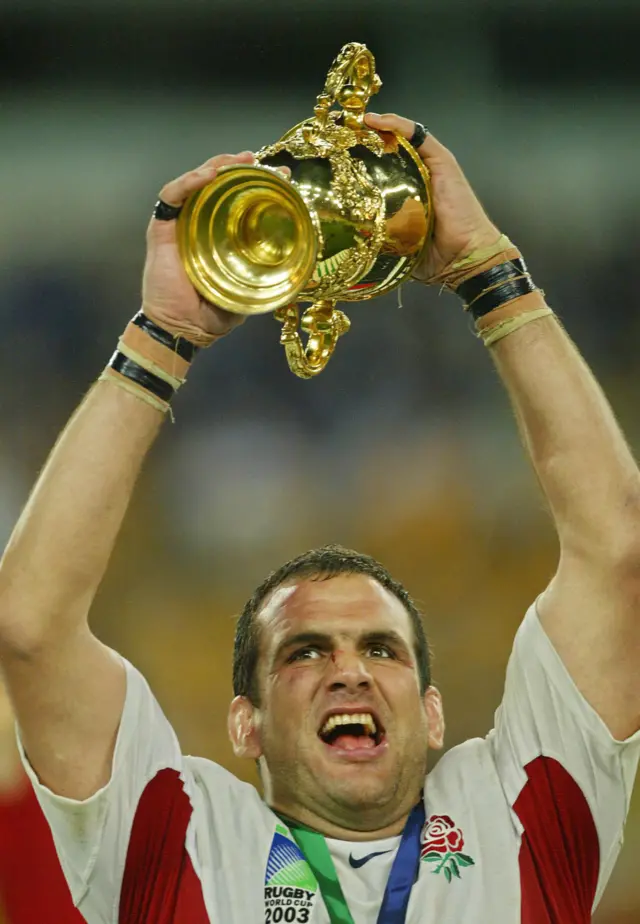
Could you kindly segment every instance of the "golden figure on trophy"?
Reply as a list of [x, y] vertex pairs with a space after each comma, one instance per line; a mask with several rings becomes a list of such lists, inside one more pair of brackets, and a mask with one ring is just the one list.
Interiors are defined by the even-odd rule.
[[[363, 301], [393, 289], [410, 276], [428, 240], [433, 218], [428, 171], [410, 143], [400, 135], [374, 131], [363, 122], [367, 104], [381, 86], [372, 53], [363, 44], [351, 43], [343, 47], [328, 73], [323, 92], [318, 96], [313, 116], [288, 131], [279, 141], [258, 151], [256, 165], [223, 168], [213, 182], [188, 200], [179, 217], [178, 232], [182, 258], [190, 278], [204, 298], [230, 311], [249, 315], [273, 312], [282, 325], [281, 339], [292, 372], [306, 379], [323, 370], [339, 338], [351, 327], [347, 316], [335, 306], [337, 301]], [[298, 328], [300, 302], [308, 303], [300, 321], [300, 329], [309, 336], [305, 346]], [[275, 168], [289, 167], [290, 180]]]

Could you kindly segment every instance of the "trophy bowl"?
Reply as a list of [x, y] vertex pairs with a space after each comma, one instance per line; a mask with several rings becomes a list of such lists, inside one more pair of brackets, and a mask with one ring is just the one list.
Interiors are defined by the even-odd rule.
[[[395, 288], [410, 276], [428, 243], [433, 221], [429, 172], [409, 142], [397, 133], [372, 131], [363, 120], [369, 99], [381, 86], [372, 53], [361, 43], [346, 44], [329, 71], [323, 92], [318, 96], [313, 116], [288, 131], [279, 141], [258, 151], [256, 164], [223, 167], [211, 183], [186, 201], [178, 220], [178, 239], [182, 261], [194, 286], [205, 299], [229, 311], [249, 315], [273, 312], [282, 325], [281, 339], [292, 371], [304, 379], [315, 375], [325, 367], [340, 336], [348, 330], [351, 322], [335, 303], [367, 300]], [[291, 171], [290, 180], [278, 170], [284, 166]], [[299, 303], [309, 303], [300, 319]], [[304, 345], [298, 327], [309, 336]]]

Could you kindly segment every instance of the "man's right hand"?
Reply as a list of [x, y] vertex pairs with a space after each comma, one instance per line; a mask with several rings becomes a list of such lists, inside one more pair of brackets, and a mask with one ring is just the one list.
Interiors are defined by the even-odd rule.
[[[152, 217], [147, 230], [147, 253], [143, 278], [143, 312], [160, 326], [201, 346], [208, 345], [243, 322], [244, 316], [221, 309], [202, 298], [190, 282], [181, 260], [177, 243], [176, 220], [161, 221]], [[171, 206], [181, 206], [190, 195], [210, 184], [221, 167], [237, 164], [255, 164], [255, 156], [249, 151], [236, 155], [219, 155], [210, 159], [199, 167], [167, 183], [160, 192], [160, 199]]]

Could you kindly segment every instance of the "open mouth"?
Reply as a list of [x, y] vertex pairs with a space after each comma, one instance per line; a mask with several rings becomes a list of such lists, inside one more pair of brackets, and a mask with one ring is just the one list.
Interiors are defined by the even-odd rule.
[[353, 714], [336, 714], [329, 716], [319, 731], [319, 736], [324, 743], [330, 746], [344, 750], [354, 751], [363, 749], [368, 750], [373, 750], [383, 742], [385, 735], [384, 729], [379, 721], [369, 712]]

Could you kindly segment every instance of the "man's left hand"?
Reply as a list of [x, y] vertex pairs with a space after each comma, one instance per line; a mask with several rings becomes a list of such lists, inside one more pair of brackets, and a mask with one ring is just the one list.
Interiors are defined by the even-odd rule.
[[[493, 246], [500, 237], [500, 232], [490, 220], [453, 154], [429, 133], [417, 152], [430, 172], [435, 216], [434, 232], [431, 246], [427, 248], [424, 259], [416, 268], [413, 274], [415, 278], [427, 283], [435, 278], [448, 266], [475, 251]], [[394, 114], [379, 115], [374, 113], [366, 113], [365, 123], [371, 128], [382, 131], [393, 131], [409, 139], [413, 136], [416, 122]]]

